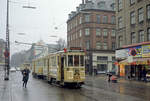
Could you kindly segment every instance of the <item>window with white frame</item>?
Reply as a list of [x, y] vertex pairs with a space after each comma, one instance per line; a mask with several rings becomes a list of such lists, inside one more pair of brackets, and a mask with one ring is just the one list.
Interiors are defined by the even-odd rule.
[[123, 37], [121, 36], [119, 36], [119, 41], [118, 46], [121, 47], [122, 47], [123, 43]]
[[107, 36], [108, 34], [108, 29], [103, 29], [103, 36]]
[[101, 16], [100, 15], [96, 15], [97, 23], [100, 23]]
[[79, 31], [79, 35], [81, 38], [82, 34], [82, 30]]
[[142, 22], [144, 19], [144, 12], [143, 8], [139, 8], [141, 9], [138, 9], [138, 22]]
[[136, 34], [137, 33], [133, 32], [131, 34], [131, 41], [132, 45], [134, 43], [136, 43]]
[[144, 30], [140, 30], [139, 33], [139, 42], [144, 42]]
[[103, 18], [102, 22], [104, 23], [108, 23], [108, 16], [103, 16]]
[[130, 13], [130, 22], [131, 24], [135, 24], [135, 12], [134, 11]]
[[115, 24], [116, 22], [115, 16], [111, 16], [111, 24]]
[[96, 36], [101, 36], [101, 29], [100, 28], [96, 28]]
[[107, 50], [108, 46], [107, 47], [107, 42], [104, 42], [103, 45], [103, 49], [106, 50]]
[[135, 0], [130, 0], [130, 5], [134, 4], [135, 2]]
[[147, 6], [147, 19], [150, 19], [150, 4], [148, 5]]
[[115, 42], [112, 42], [112, 50], [115, 50], [116, 47]]
[[101, 42], [99, 41], [97, 42], [96, 43], [96, 49], [101, 49]]
[[90, 34], [90, 29], [89, 28], [85, 28], [85, 36], [89, 36]]
[[148, 28], [147, 31], [147, 37], [148, 39], [146, 40], [150, 41], [150, 28]]
[[115, 37], [116, 35], [116, 31], [113, 29], [112, 28], [111, 36]]
[[86, 43], [86, 49], [90, 49], [90, 40], [89, 40], [87, 41], [86, 41], [85, 45]]
[[123, 4], [122, 0], [118, 0], [118, 10], [119, 12], [122, 8], [123, 6], [122, 2]]
[[79, 20], [79, 24], [82, 24], [82, 17], [80, 17]]
[[123, 27], [123, 22], [122, 17], [119, 17], [118, 20], [118, 27], [119, 29]]
[[91, 15], [87, 14], [85, 16], [85, 22], [90, 22], [90, 16]]

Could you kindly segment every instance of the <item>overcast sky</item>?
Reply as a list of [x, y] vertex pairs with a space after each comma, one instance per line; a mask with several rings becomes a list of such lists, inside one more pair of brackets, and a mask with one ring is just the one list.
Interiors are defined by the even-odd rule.
[[[10, 14], [9, 18], [10, 22], [10, 31], [11, 53], [13, 53], [17, 52], [21, 50], [24, 50], [29, 48], [29, 46], [25, 45], [17, 45], [13, 42], [16, 40], [17, 41], [31, 43], [36, 42], [41, 39], [45, 41], [43, 42], [50, 43], [55, 43], [53, 42], [59, 39], [57, 38], [52, 38], [48, 36], [54, 35], [66, 39], [67, 34], [66, 33], [67, 29], [65, 28], [67, 27], [66, 22], [68, 18], [68, 15], [71, 11], [76, 10], [76, 6], [77, 6], [83, 1], [81, 0], [10, 0], [10, 10], [9, 14]], [[5, 38], [6, 10], [6, 0], [0, 0], [0, 38], [6, 39]], [[28, 1], [29, 1], [31, 6], [35, 6], [36, 8], [37, 9], [32, 9], [22, 8], [22, 6], [26, 6], [28, 5]], [[27, 33], [24, 35], [20, 35], [17, 33]], [[53, 28], [57, 26], [59, 28], [56, 30]], [[14, 2], [18, 2], [19, 3], [14, 3]]]

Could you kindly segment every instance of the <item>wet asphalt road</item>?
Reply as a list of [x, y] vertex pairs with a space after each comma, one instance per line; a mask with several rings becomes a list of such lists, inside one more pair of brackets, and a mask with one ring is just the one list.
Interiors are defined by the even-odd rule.
[[150, 101], [150, 86], [146, 84], [142, 83], [131, 82], [127, 82], [123, 81], [118, 83], [110, 83], [106, 82], [106, 80], [102, 78], [91, 78], [87, 79], [86, 84], [81, 89], [77, 89], [61, 88], [57, 86], [48, 84], [46, 81], [35, 79], [30, 75], [30, 78], [28, 83], [27, 88], [23, 88], [22, 85], [22, 76], [20, 72], [15, 72], [17, 73], [11, 73], [10, 87], [11, 101]]

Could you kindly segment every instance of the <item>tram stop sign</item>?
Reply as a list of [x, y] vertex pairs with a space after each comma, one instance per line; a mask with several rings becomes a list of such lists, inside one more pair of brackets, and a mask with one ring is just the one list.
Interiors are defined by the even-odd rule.
[[10, 54], [8, 53], [10, 52], [6, 51], [5, 50], [4, 55], [7, 59], [8, 58]]

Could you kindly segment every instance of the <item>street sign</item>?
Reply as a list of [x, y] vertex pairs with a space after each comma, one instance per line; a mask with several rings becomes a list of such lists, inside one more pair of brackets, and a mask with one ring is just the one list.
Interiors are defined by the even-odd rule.
[[8, 55], [10, 55], [8, 51], [6, 51], [5, 50], [4, 55], [6, 58], [10, 56]]

